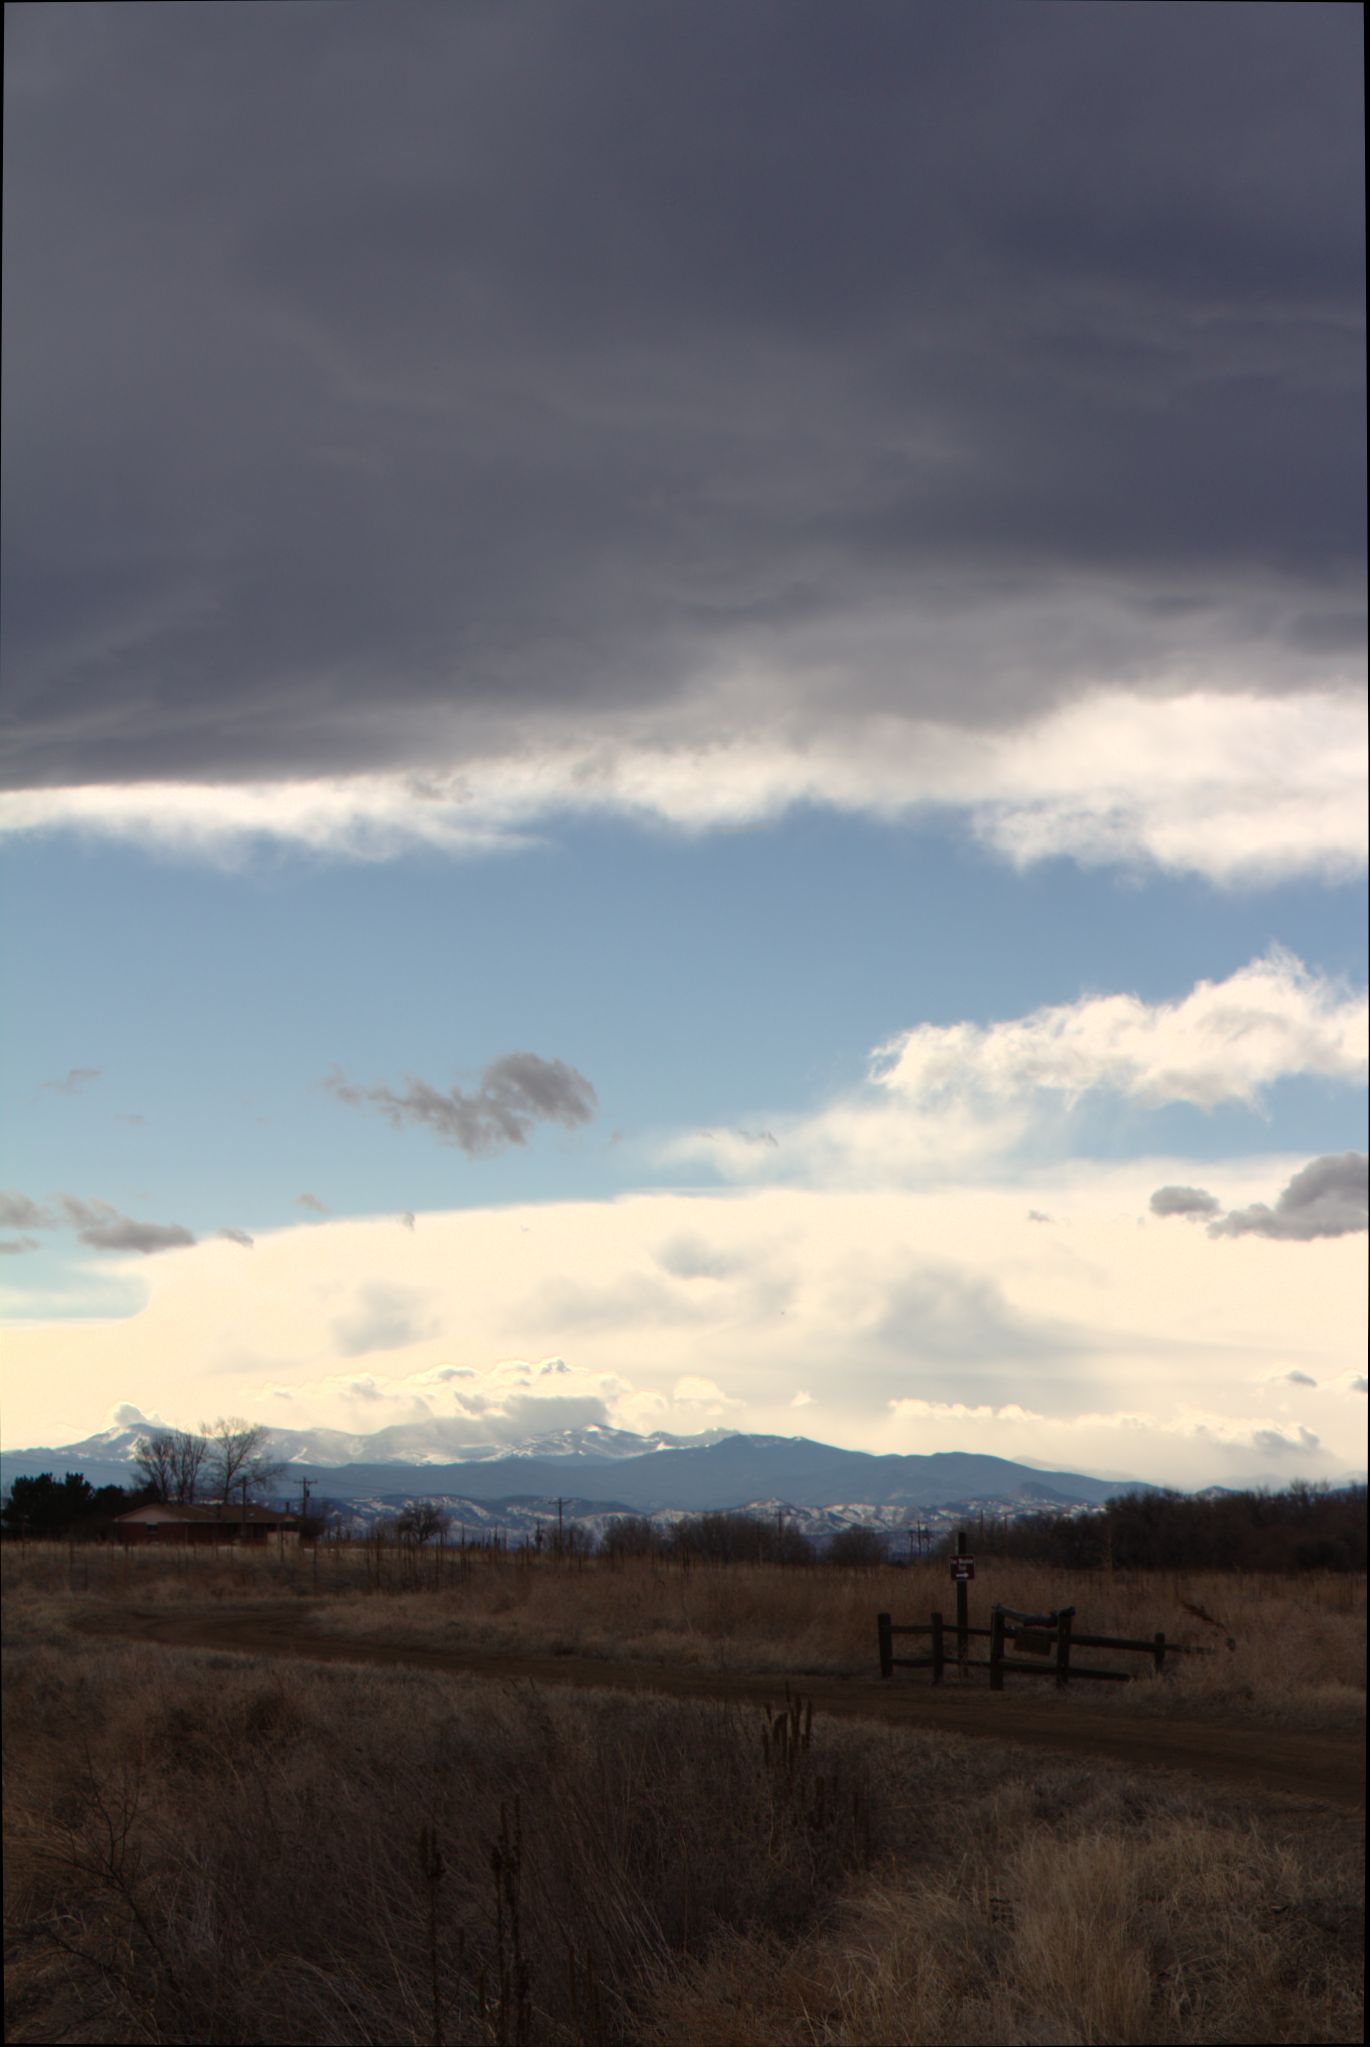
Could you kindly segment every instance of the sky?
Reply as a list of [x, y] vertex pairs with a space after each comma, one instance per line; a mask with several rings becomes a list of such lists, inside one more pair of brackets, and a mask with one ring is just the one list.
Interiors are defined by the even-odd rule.
[[245, 5], [12, 6], [5, 11], [1, 896], [9, 991], [0, 1043], [4, 1443], [66, 1444], [134, 1411], [185, 1428], [218, 1414], [361, 1433], [432, 1416], [473, 1445], [582, 1425], [803, 1434], [870, 1451], [970, 1450], [1176, 1485], [1339, 1478], [1364, 1469], [1367, 1029], [1362, 15], [1348, 6], [736, 0]]

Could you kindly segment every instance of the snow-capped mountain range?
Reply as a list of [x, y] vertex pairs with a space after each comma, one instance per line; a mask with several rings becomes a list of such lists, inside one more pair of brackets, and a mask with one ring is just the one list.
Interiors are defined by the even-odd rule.
[[[362, 1435], [324, 1428], [301, 1430], [274, 1428], [270, 1431], [273, 1456], [290, 1466], [343, 1468], [355, 1464], [424, 1467], [535, 1458], [586, 1459], [605, 1462], [662, 1451], [708, 1446], [735, 1432], [713, 1429], [689, 1437], [662, 1432], [643, 1435], [599, 1423], [529, 1435], [515, 1440], [473, 1437], [470, 1419], [436, 1417]], [[138, 1414], [69, 1445], [0, 1452], [6, 1478], [53, 1466], [53, 1460], [78, 1460], [68, 1468], [81, 1469], [93, 1483], [124, 1483], [139, 1440], [163, 1425]], [[118, 1475], [95, 1477], [93, 1467], [118, 1466]]]
[[[272, 1431], [274, 1453], [288, 1468], [276, 1488], [284, 1498], [308, 1477], [316, 1497], [342, 1502], [393, 1502], [422, 1497], [472, 1504], [520, 1503], [534, 1511], [542, 1500], [573, 1495], [585, 1511], [695, 1512], [773, 1503], [808, 1512], [838, 1511], [845, 1519], [867, 1512], [900, 1522], [947, 1506], [1019, 1512], [1095, 1505], [1137, 1483], [1039, 1469], [1001, 1458], [966, 1452], [876, 1456], [807, 1439], [712, 1429], [697, 1436], [641, 1435], [597, 1423], [508, 1442], [469, 1440], [469, 1424], [432, 1420], [357, 1436], [332, 1430]], [[0, 1454], [0, 1480], [49, 1471], [81, 1471], [94, 1484], [131, 1483], [136, 1442], [154, 1425], [126, 1414], [118, 1424], [76, 1443]]]

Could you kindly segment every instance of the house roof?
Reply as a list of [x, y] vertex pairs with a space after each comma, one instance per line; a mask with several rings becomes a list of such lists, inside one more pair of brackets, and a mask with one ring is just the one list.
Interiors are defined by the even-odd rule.
[[166, 1502], [152, 1502], [115, 1517], [119, 1521], [164, 1521], [218, 1524], [292, 1524], [299, 1518], [290, 1511], [276, 1510], [254, 1505], [237, 1505], [197, 1504], [189, 1505]]

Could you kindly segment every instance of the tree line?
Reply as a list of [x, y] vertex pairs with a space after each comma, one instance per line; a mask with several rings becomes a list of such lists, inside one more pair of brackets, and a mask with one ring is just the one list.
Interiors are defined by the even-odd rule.
[[1254, 1489], [1193, 1496], [1167, 1489], [1119, 1495], [1091, 1514], [1069, 1518], [1043, 1513], [1012, 1519], [997, 1532], [994, 1553], [1068, 1570], [1093, 1568], [1288, 1572], [1314, 1569], [1362, 1573], [1367, 1565], [1367, 1492], [1364, 1484], [1335, 1488], [1299, 1480], [1280, 1490]]
[[67, 1472], [59, 1482], [51, 1472], [16, 1478], [0, 1511], [0, 1524], [8, 1534], [44, 1539], [107, 1534], [116, 1516], [146, 1504], [246, 1504], [280, 1476], [286, 1467], [271, 1455], [269, 1430], [239, 1417], [222, 1417], [194, 1432], [175, 1430], [150, 1431], [136, 1439], [132, 1452], [133, 1483], [95, 1487], [80, 1472]]
[[[1367, 1553], [1366, 1489], [1363, 1485], [1335, 1488], [1300, 1480], [1279, 1491], [1256, 1489], [1193, 1497], [1168, 1488], [1123, 1494], [1088, 1512], [1073, 1517], [1045, 1512], [995, 1519], [988, 1545], [994, 1555], [1076, 1572], [1099, 1569], [1365, 1572]], [[782, 1514], [727, 1512], [689, 1516], [667, 1525], [646, 1516], [621, 1516], [608, 1524], [598, 1545], [598, 1555], [610, 1560], [645, 1556], [680, 1562], [809, 1564], [819, 1562], [865, 1568], [899, 1560], [903, 1534], [853, 1524], [820, 1544]], [[939, 1539], [934, 1554], [949, 1558], [956, 1544], [950, 1532]]]
[[108, 1485], [96, 1488], [80, 1473], [68, 1472], [59, 1482], [50, 1471], [38, 1475], [15, 1478], [0, 1513], [0, 1523], [7, 1535], [43, 1540], [108, 1535], [115, 1517], [151, 1500], [145, 1488]]
[[[1366, 1571], [1366, 1488], [1295, 1482], [1281, 1491], [1251, 1490], [1200, 1497], [1167, 1490], [1122, 1494], [1096, 1510], [1072, 1517], [1046, 1512], [995, 1521], [988, 1545], [993, 1554], [1071, 1572], [1097, 1569]], [[134, 1458], [138, 1484], [95, 1488], [79, 1473], [67, 1473], [60, 1482], [50, 1473], [16, 1479], [0, 1513], [5, 1533], [42, 1538], [105, 1535], [117, 1515], [146, 1503], [228, 1503], [260, 1491], [285, 1468], [270, 1458], [268, 1431], [235, 1418], [206, 1427], [203, 1433], [155, 1432], [139, 1440]], [[855, 1524], [819, 1542], [779, 1510], [765, 1514], [738, 1510], [695, 1514], [667, 1524], [646, 1515], [615, 1516], [599, 1536], [575, 1523], [539, 1531], [526, 1547], [565, 1557], [599, 1556], [610, 1563], [643, 1557], [678, 1563], [876, 1566], [897, 1560], [902, 1535]], [[419, 1547], [448, 1539], [452, 1515], [439, 1501], [416, 1501], [374, 1534]], [[320, 1500], [304, 1533], [323, 1534], [331, 1514]], [[950, 1555], [955, 1539], [946, 1535], [936, 1553]]]

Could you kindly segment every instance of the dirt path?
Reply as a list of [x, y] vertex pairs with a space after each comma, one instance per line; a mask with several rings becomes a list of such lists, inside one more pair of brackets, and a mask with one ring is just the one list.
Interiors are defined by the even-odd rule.
[[[790, 1685], [819, 1711], [1107, 1759], [1132, 1769], [1157, 1767], [1201, 1773], [1206, 1779], [1352, 1808], [1364, 1807], [1365, 1745], [1356, 1735], [1318, 1735], [1172, 1719], [1127, 1718], [1039, 1700], [1029, 1705], [1008, 1695], [954, 1686], [939, 1690], [912, 1680], [799, 1676]], [[778, 1704], [786, 1691], [784, 1676], [560, 1655], [494, 1656], [467, 1649], [376, 1641], [317, 1632], [308, 1605], [200, 1609], [146, 1608], [88, 1612], [78, 1623], [86, 1632], [135, 1638], [168, 1646], [307, 1657], [314, 1660], [415, 1667], [505, 1682], [514, 1681]]]

